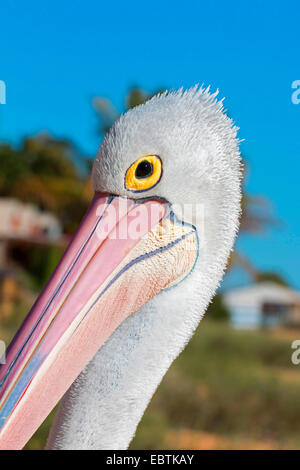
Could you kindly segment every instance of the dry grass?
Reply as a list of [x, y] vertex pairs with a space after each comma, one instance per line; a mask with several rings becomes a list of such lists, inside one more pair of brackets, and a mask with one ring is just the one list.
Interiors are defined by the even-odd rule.
[[[175, 362], [167, 373], [146, 412], [131, 445], [132, 449], [273, 449], [300, 448], [300, 365], [296, 366], [291, 363], [291, 342], [300, 337], [300, 333], [294, 330], [254, 331], [235, 331], [224, 324], [204, 319], [200, 325], [196, 333], [184, 352]], [[29, 449], [43, 449], [54, 414], [53, 412], [25, 447]], [[16, 325], [21, 314], [16, 312], [12, 321], [0, 326], [0, 338], [8, 342], [16, 330]]]
[[165, 442], [167, 448], [187, 450], [271, 450], [276, 448], [276, 443], [269, 441], [257, 441], [248, 439], [234, 438], [230, 439], [220, 435], [201, 431], [194, 431], [187, 429], [183, 429], [176, 431], [172, 430], [166, 434]]

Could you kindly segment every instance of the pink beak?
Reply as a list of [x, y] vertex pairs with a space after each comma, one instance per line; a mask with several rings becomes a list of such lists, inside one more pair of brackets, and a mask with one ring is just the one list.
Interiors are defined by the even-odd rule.
[[141, 248], [140, 243], [163, 218], [167, 212], [168, 205], [158, 200], [147, 200], [137, 203], [132, 200], [96, 193], [83, 221], [55, 271], [16, 335], [7, 352], [6, 363], [0, 367], [0, 449], [18, 449], [22, 448], [105, 341], [125, 318], [137, 310], [147, 301], [158, 293], [169, 281], [168, 275], [160, 272], [154, 273], [156, 282], [151, 282], [142, 267], [144, 262], [152, 256], [150, 252]]

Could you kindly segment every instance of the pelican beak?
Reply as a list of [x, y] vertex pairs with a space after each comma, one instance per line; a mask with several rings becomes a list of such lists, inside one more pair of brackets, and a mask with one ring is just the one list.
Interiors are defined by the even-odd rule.
[[[188, 273], [195, 260], [196, 233], [190, 228], [179, 229], [170, 217], [169, 205], [159, 200], [145, 200], [141, 202], [105, 194], [96, 193], [92, 202], [78, 230], [53, 274], [7, 350], [6, 363], [0, 366], [0, 449], [21, 449], [40, 425], [97, 351], [118, 326], [124, 320], [160, 291]], [[189, 260], [175, 268], [182, 249], [176, 249], [183, 243], [190, 243]], [[170, 255], [168, 263], [160, 262], [160, 256]]]

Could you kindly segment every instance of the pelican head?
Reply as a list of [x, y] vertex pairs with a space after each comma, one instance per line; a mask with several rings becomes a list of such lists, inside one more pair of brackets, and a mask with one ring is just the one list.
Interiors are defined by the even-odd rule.
[[194, 88], [188, 91], [166, 92], [124, 114], [105, 137], [93, 166], [92, 179], [95, 195], [83, 221], [55, 271], [16, 335], [7, 352], [7, 360], [0, 370], [0, 449], [22, 448], [51, 410], [64, 395], [48, 444], [48, 448], [126, 448], [151, 397], [167, 369], [186, 344], [204, 313], [221, 279], [237, 231], [240, 206], [240, 185], [241, 167], [236, 128], [223, 111], [223, 103], [207, 90]]

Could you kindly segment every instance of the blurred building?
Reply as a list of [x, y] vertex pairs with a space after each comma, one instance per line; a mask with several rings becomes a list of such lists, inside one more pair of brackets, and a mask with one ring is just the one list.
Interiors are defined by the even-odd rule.
[[33, 205], [29, 204], [25, 204], [17, 200], [8, 198], [0, 198], [0, 321], [10, 316], [12, 310], [20, 289], [16, 272], [15, 267], [11, 261], [9, 253], [11, 244], [29, 244], [56, 245], [63, 246], [66, 244], [66, 240], [62, 233], [61, 225], [59, 221], [53, 214], [41, 211]]
[[34, 241], [43, 239], [48, 240], [58, 240], [61, 236], [62, 231], [61, 226], [58, 220], [53, 214], [46, 212], [42, 212], [32, 204], [26, 204], [14, 199], [4, 198], [0, 198], [0, 239], [17, 239], [30, 240]]
[[237, 328], [248, 328], [273, 327], [286, 325], [293, 326], [300, 326], [300, 293], [290, 288], [271, 282], [264, 282], [257, 284], [231, 290], [223, 294], [223, 301], [230, 313], [230, 320], [232, 325]]

